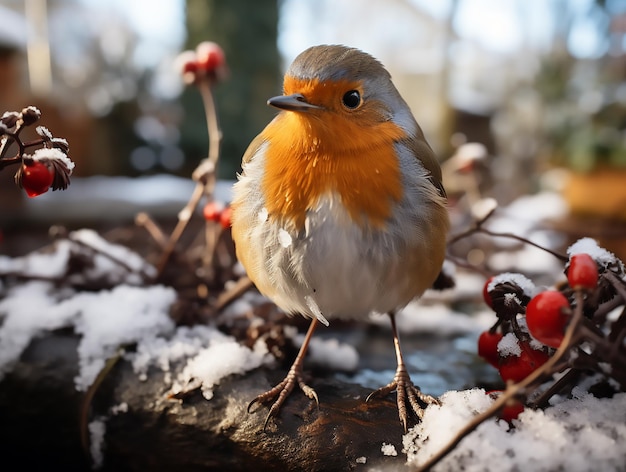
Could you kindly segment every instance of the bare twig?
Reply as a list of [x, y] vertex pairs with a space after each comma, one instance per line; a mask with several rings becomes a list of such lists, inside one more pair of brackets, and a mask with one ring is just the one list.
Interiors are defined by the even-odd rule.
[[[217, 164], [219, 159], [219, 149], [221, 138], [221, 132], [219, 128], [216, 109], [212, 91], [212, 81], [206, 80], [200, 80], [198, 86], [204, 103], [209, 139], [209, 146], [208, 157], [202, 161], [192, 175], [197, 184], [187, 204], [179, 214], [177, 224], [164, 247], [160, 262], [157, 267], [157, 275], [161, 276], [179, 239], [187, 226], [192, 215], [204, 195], [212, 199], [216, 181]], [[207, 253], [212, 254], [212, 247], [207, 247]]]
[[161, 276], [172, 254], [177, 243], [185, 229], [194, 211], [204, 194], [204, 184], [199, 182], [196, 185], [191, 197], [185, 207], [179, 212], [178, 221], [163, 250], [160, 261], [157, 267], [157, 277]]
[[450, 238], [447, 245], [450, 246], [474, 234], [480, 233], [494, 237], [500, 237], [513, 239], [532, 246], [544, 251], [564, 262], [568, 262], [568, 257], [555, 251], [549, 249], [520, 236], [510, 233], [495, 232], [484, 228], [484, 223], [495, 213], [492, 211], [479, 220], [475, 221], [474, 225], [462, 232]]
[[230, 289], [221, 293], [218, 297], [215, 303], [215, 308], [217, 312], [221, 310], [233, 301], [238, 298], [251, 288], [254, 286], [252, 282], [246, 275], [237, 281]]
[[136, 225], [140, 226], [145, 228], [155, 241], [162, 249], [166, 246], [167, 242], [167, 238], [161, 229], [156, 223], [146, 212], [141, 212], [136, 215], [135, 220]]

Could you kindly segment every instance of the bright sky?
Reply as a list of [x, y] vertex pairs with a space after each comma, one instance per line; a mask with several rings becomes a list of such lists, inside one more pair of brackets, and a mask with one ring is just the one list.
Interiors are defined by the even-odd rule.
[[[279, 30], [279, 46], [288, 62], [302, 50], [311, 45], [323, 42], [336, 42], [347, 37], [358, 47], [379, 41], [380, 37], [373, 37], [372, 26], [381, 22], [383, 12], [395, 9], [401, 11], [411, 5], [438, 19], [444, 20], [449, 14], [453, 0], [411, 0], [388, 2], [372, 1], [369, 16], [360, 11], [362, 0], [345, 0], [339, 3], [333, 0], [283, 0]], [[542, 1], [513, 0], [504, 2], [500, 0], [458, 0], [457, 13], [454, 23], [455, 32], [462, 38], [476, 42], [488, 50], [498, 53], [509, 53], [526, 44], [541, 48], [548, 45], [553, 27], [556, 0]], [[106, 6], [121, 13], [134, 27], [144, 41], [138, 59], [148, 64], [155, 60], [162, 51], [162, 47], [181, 45], [184, 40], [184, 0], [159, 1], [156, 8], [154, 0], [110, 0]], [[572, 33], [569, 44], [574, 54], [582, 57], [598, 55], [601, 47], [594, 30], [593, 20], [585, 14], [593, 0], [570, 0], [566, 4], [577, 13], [577, 27]], [[398, 32], [392, 27], [386, 27], [386, 32], [391, 38], [402, 34], [402, 28]], [[102, 8], [102, 2], [95, 0], [81, 0], [84, 4]], [[353, 21], [350, 25], [348, 34], [344, 22], [351, 14], [360, 21]], [[619, 5], [619, 0], [609, 0], [609, 4]]]
[[[285, 0], [281, 12], [279, 46], [288, 63], [300, 51], [316, 43], [344, 41], [349, 36], [354, 46], [370, 49], [366, 45], [370, 44], [374, 46], [385, 37], [372, 32], [381, 25], [389, 9], [396, 9], [401, 14], [407, 11], [407, 5], [412, 5], [443, 21], [449, 14], [453, 0], [410, 0], [392, 2], [372, 1], [368, 14], [358, 8], [363, 4], [358, 0], [345, 0], [340, 3], [329, 0]], [[542, 2], [522, 0], [503, 1], [499, 0], [458, 0], [457, 10], [454, 26], [455, 31], [462, 39], [474, 41], [486, 49], [498, 53], [510, 53], [525, 45], [540, 49], [549, 46], [555, 22], [555, 14], [559, 13], [556, 0]], [[577, 24], [569, 40], [569, 46], [574, 54], [581, 57], [595, 56], [604, 51], [595, 32], [593, 20], [586, 13], [593, 0], [570, 0], [567, 5], [576, 12]], [[402, 17], [396, 16], [395, 28], [384, 26], [386, 36], [393, 37], [402, 32]], [[353, 19], [350, 25], [350, 33], [346, 32], [345, 21], [351, 14]], [[617, 8], [618, 0], [610, 1]]]
[[[116, 11], [124, 17], [133, 27], [136, 32], [143, 40], [137, 55], [137, 60], [144, 65], [154, 65], [163, 56], [163, 49], [180, 48], [185, 39], [185, 16], [184, 1], [180, 0], [159, 1], [149, 0], [109, 0], [106, 4], [106, 8]], [[102, 1], [96, 0], [81, 0], [83, 4], [99, 9], [105, 8]]]

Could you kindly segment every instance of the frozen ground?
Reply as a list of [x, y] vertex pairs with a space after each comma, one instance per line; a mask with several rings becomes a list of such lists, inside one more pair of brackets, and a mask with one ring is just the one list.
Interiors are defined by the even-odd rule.
[[[0, 256], [0, 273], [15, 272], [40, 276], [38, 280], [0, 287], [0, 376], [9, 371], [33, 338], [60, 327], [71, 327], [82, 336], [79, 348], [80, 372], [75, 381], [78, 391], [87, 389], [107, 360], [124, 344], [137, 343], [137, 351], [126, 355], [141, 379], [152, 365], [161, 369], [164, 384], [173, 392], [195, 384], [200, 386], [208, 402], [224, 377], [233, 374], [241, 374], [273, 361], [262, 341], [249, 349], [212, 326], [176, 327], [167, 314], [176, 297], [174, 290], [163, 285], [142, 286], [132, 273], [113, 274], [108, 258], [96, 258], [97, 265], [84, 274], [85, 279], [116, 276], [121, 280], [115, 288], [98, 292], [60, 291], [47, 279], [64, 272], [73, 243], [63, 240], [53, 253], [34, 253], [24, 257]], [[556, 398], [546, 411], [524, 411], [511, 427], [504, 421], [493, 419], [484, 423], [458, 446], [435, 470], [497, 471], [514, 470], [626, 471], [626, 394], [619, 394], [610, 399], [596, 399], [581, 387], [572, 398]], [[440, 385], [442, 405], [428, 407], [424, 420], [405, 435], [402, 444], [381, 444], [382, 452], [400, 455], [408, 464], [416, 466], [424, 462], [443, 445], [475, 414], [486, 409], [493, 400], [481, 389], [452, 387], [444, 380]], [[464, 314], [450, 308], [455, 300], [473, 295], [480, 298], [483, 278], [458, 273], [456, 289], [442, 293], [428, 293], [420, 304], [411, 305], [399, 316], [399, 327], [406, 338], [417, 332], [444, 339], [459, 335], [466, 353], [472, 350], [472, 340], [493, 321], [487, 309]], [[494, 222], [500, 228], [541, 238], [546, 234], [534, 230], [530, 218], [563, 211], [551, 193], [519, 201], [514, 212], [505, 212]], [[316, 362], [337, 370], [354, 371], [360, 360], [358, 351], [344, 340], [329, 339], [322, 336], [311, 345], [310, 365]], [[154, 270], [129, 249], [109, 244], [91, 230], [80, 230], [71, 236], [124, 260], [138, 272]], [[536, 252], [519, 254], [513, 254], [526, 264], [534, 257], [533, 268], [542, 267], [548, 272], [557, 268], [545, 255]], [[173, 376], [169, 367], [176, 362], [183, 362], [185, 366], [180, 374]], [[386, 318], [372, 317], [372, 325], [386, 326]], [[452, 362], [469, 362], [469, 357], [449, 357]], [[92, 425], [93, 434], [102, 435], [102, 425]], [[514, 222], [511, 229], [511, 217], [523, 217], [524, 225]], [[360, 458], [359, 467], [367, 468], [367, 457]], [[254, 303], [256, 297], [250, 296], [240, 303]], [[367, 383], [367, 372], [363, 373], [359, 379]]]

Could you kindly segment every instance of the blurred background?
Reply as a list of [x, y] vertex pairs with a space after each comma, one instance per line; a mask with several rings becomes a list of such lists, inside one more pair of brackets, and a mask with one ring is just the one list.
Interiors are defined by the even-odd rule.
[[[519, 197], [547, 189], [560, 192], [568, 203], [571, 217], [560, 223], [565, 231], [620, 241], [626, 232], [626, 166], [626, 3], [622, 0], [438, 0], [228, 0], [108, 0], [1, 0], [0, 5], [0, 110], [11, 112], [32, 104], [43, 110], [41, 124], [70, 142], [70, 155], [77, 165], [70, 188], [29, 200], [14, 186], [12, 167], [0, 171], [0, 223], [5, 227], [38, 219], [71, 219], [73, 215], [107, 218], [133, 208], [133, 202], [165, 208], [163, 198], [170, 198], [177, 209], [189, 198], [191, 172], [208, 151], [207, 133], [201, 99], [194, 87], [185, 87], [173, 63], [178, 54], [206, 40], [218, 42], [225, 50], [230, 76], [215, 89], [222, 136], [220, 178], [233, 180], [247, 145], [276, 112], [265, 105], [266, 99], [281, 92], [282, 73], [294, 57], [308, 46], [321, 43], [341, 43], [358, 47], [376, 56], [386, 65], [443, 164], [446, 184], [453, 204], [491, 195], [503, 206]], [[99, 208], [85, 201], [115, 196], [121, 204]], [[156, 185], [143, 185], [147, 177], [158, 177]]]

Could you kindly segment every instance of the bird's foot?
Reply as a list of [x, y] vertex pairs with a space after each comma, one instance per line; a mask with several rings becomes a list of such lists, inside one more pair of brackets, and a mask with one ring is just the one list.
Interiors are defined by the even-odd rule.
[[382, 398], [395, 391], [397, 396], [397, 403], [399, 418], [406, 434], [408, 427], [408, 422], [409, 414], [412, 413], [420, 421], [423, 417], [425, 407], [431, 404], [440, 404], [438, 399], [430, 395], [424, 394], [419, 387], [415, 386], [411, 380], [409, 375], [404, 366], [399, 366], [396, 372], [394, 379], [389, 384], [374, 391], [366, 398], [366, 402], [373, 398]]
[[319, 400], [316, 391], [304, 382], [301, 370], [296, 366], [293, 365], [286, 377], [278, 384], [268, 391], [259, 395], [249, 403], [247, 410], [249, 414], [252, 407], [256, 404], [267, 404], [272, 403], [264, 424], [263, 429], [265, 431], [269, 421], [272, 417], [276, 416], [286, 399], [297, 384], [306, 396], [315, 401], [319, 409]]

